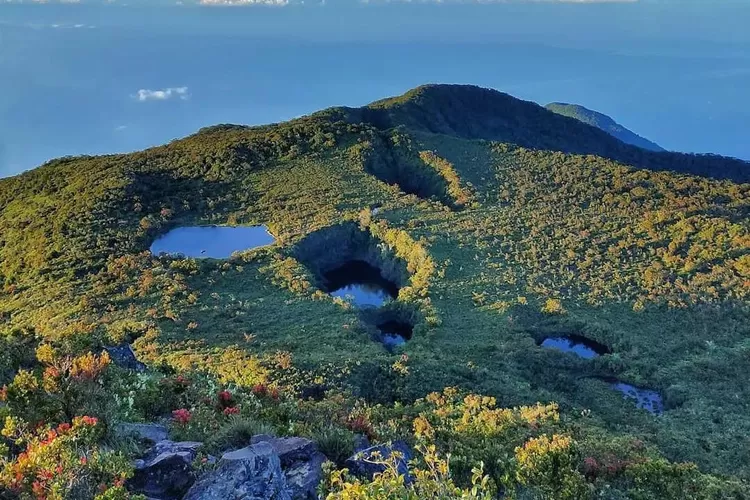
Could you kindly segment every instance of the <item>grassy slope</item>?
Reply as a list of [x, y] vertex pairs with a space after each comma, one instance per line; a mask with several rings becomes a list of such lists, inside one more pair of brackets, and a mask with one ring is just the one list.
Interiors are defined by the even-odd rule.
[[[396, 387], [378, 387], [382, 397], [413, 398], [455, 383], [497, 396], [501, 406], [552, 400], [574, 409], [592, 408], [595, 423], [645, 436], [675, 459], [694, 460], [707, 469], [750, 477], [748, 447], [737, 446], [750, 432], [747, 406], [750, 396], [741, 376], [750, 369], [748, 270], [750, 185], [683, 175], [635, 170], [603, 158], [536, 151], [484, 141], [438, 135], [422, 130], [407, 132], [416, 151], [431, 151], [451, 163], [463, 186], [475, 194], [477, 203], [461, 211], [403, 193], [366, 172], [361, 153], [380, 131], [366, 127], [334, 124], [328, 119], [306, 119], [270, 129], [214, 128], [167, 146], [131, 155], [59, 162], [0, 184], [3, 274], [6, 285], [0, 298], [1, 329], [33, 326], [46, 337], [101, 338], [123, 331], [138, 335], [151, 328], [157, 335], [139, 344], [142, 352], [174, 357], [237, 344], [251, 352], [291, 351], [298, 364], [311, 367], [327, 363], [374, 366], [394, 359], [370, 339], [355, 313], [305, 287], [311, 278], [289, 257], [291, 247], [308, 233], [348, 219], [359, 219], [370, 205], [384, 204], [376, 218], [425, 242], [438, 268], [430, 283], [430, 298], [442, 324], [420, 326], [407, 347], [412, 373]], [[178, 224], [225, 223], [267, 223], [281, 243], [232, 262], [183, 262], [138, 255], [152, 239]], [[576, 331], [611, 345], [615, 354], [590, 362], [536, 347], [535, 341], [546, 333]], [[663, 391], [669, 411], [658, 419], [638, 410], [594, 377], [612, 375]], [[538, 312], [548, 298], [559, 298], [568, 314], [553, 317]], [[354, 371], [350, 382], [367, 393], [372, 371]]]

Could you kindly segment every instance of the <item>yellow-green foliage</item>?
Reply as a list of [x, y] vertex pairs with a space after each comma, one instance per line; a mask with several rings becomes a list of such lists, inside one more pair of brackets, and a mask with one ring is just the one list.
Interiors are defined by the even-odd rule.
[[450, 454], [457, 474], [465, 478], [480, 460], [497, 487], [504, 483], [509, 472], [507, 460], [517, 446], [521, 445], [530, 436], [536, 435], [545, 428], [553, 428], [559, 420], [557, 405], [539, 405], [515, 409], [497, 408], [495, 398], [476, 395], [463, 395], [455, 388], [447, 388], [441, 393], [434, 393], [414, 406], [422, 410], [414, 422], [415, 435], [438, 444], [441, 449]]
[[531, 439], [515, 449], [515, 460], [516, 464], [515, 479], [521, 487], [529, 489], [544, 498], [567, 500], [577, 500], [589, 497], [589, 489], [582, 474], [577, 471], [579, 459], [576, 452], [573, 439], [568, 436], [554, 434], [550, 437], [546, 435]]
[[469, 205], [473, 200], [473, 195], [471, 191], [463, 186], [457, 172], [452, 164], [432, 151], [421, 151], [419, 154], [421, 159], [427, 164], [436, 169], [446, 181], [448, 186], [448, 191], [455, 201], [456, 205], [463, 206]]
[[443, 500], [459, 499], [474, 500], [490, 500], [494, 497], [488, 484], [488, 478], [484, 476], [481, 467], [474, 469], [471, 486], [464, 488], [456, 486], [451, 477], [448, 459], [441, 457], [434, 446], [419, 447], [422, 466], [412, 466], [409, 470], [411, 480], [407, 483], [404, 475], [399, 473], [397, 461], [400, 457], [394, 456], [390, 460], [374, 457], [370, 461], [383, 467], [384, 471], [374, 477], [372, 481], [365, 481], [349, 475], [347, 470], [329, 470], [326, 480], [321, 486], [321, 490], [327, 500], [420, 500], [429, 498]]
[[415, 240], [405, 231], [389, 227], [385, 221], [379, 221], [368, 225], [369, 231], [377, 238], [383, 241], [394, 250], [396, 256], [406, 261], [408, 270], [411, 274], [410, 286], [401, 289], [399, 295], [402, 300], [413, 300], [428, 297], [430, 281], [435, 271], [435, 265], [423, 243]]

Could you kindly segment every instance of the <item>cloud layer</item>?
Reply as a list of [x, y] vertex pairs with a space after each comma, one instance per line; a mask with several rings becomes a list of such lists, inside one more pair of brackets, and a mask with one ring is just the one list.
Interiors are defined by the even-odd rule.
[[159, 90], [139, 89], [134, 98], [140, 102], [155, 101], [162, 101], [177, 98], [181, 100], [189, 100], [188, 87], [171, 87]]

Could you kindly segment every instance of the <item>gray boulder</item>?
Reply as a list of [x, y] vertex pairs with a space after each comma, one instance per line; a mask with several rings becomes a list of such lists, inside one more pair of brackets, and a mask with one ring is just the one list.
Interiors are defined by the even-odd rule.
[[382, 444], [370, 447], [356, 453], [345, 462], [345, 466], [349, 469], [350, 473], [363, 478], [372, 479], [374, 475], [386, 471], [386, 466], [381, 462], [389, 462], [395, 458], [396, 468], [399, 474], [405, 476], [407, 483], [410, 479], [407, 462], [413, 457], [409, 447], [404, 441], [396, 441], [391, 444]]
[[278, 455], [283, 469], [299, 461], [307, 461], [318, 451], [317, 446], [314, 442], [308, 439], [299, 437], [276, 438], [268, 435], [256, 435], [251, 440], [251, 444], [256, 444], [261, 442], [265, 442], [271, 445], [274, 451]]
[[113, 346], [105, 347], [104, 349], [109, 355], [114, 364], [122, 368], [139, 372], [144, 372], [146, 369], [146, 365], [138, 360], [130, 345], [126, 343], [118, 346]]
[[130, 437], [153, 444], [168, 440], [168, 430], [164, 425], [149, 423], [150, 424], [134, 423], [129, 423], [124, 422], [116, 424], [114, 431], [116, 435], [120, 437]]
[[316, 444], [311, 440], [299, 437], [277, 438], [266, 435], [259, 435], [252, 438], [252, 443], [267, 443], [271, 445], [274, 451], [279, 457], [288, 487], [289, 492], [294, 500], [317, 500], [317, 488], [323, 477], [322, 465], [327, 461], [326, 456], [319, 452]]
[[271, 444], [263, 441], [248, 447], [224, 454], [219, 463], [217, 469], [205, 475], [196, 483], [192, 486], [185, 496], [185, 500], [291, 500], [284, 474], [281, 468], [281, 463]]
[[323, 465], [327, 460], [326, 456], [320, 452], [316, 452], [308, 460], [297, 462], [284, 469], [289, 492], [294, 500], [318, 500], [317, 489], [323, 478]]
[[128, 482], [129, 489], [137, 493], [166, 500], [179, 500], [195, 481], [195, 475], [192, 464], [202, 443], [196, 442], [182, 442], [160, 441], [146, 453], [144, 457], [134, 462], [135, 471], [133, 476]]

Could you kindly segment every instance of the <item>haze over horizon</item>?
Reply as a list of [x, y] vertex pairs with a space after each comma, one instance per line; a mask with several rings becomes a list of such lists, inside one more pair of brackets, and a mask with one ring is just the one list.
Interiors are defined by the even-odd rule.
[[121, 5], [0, 3], [0, 73], [13, 76], [0, 81], [0, 176], [12, 175], [59, 156], [133, 151], [192, 133], [204, 126], [228, 122], [253, 125], [281, 121], [336, 105], [358, 106], [427, 83], [467, 83], [490, 87], [543, 105], [555, 101], [574, 102], [608, 115], [635, 132], [672, 150], [721, 154], [750, 160], [750, 147], [745, 140], [750, 111], [741, 106], [750, 83], [750, 34], [743, 27], [750, 16], [750, 5], [728, 0], [713, 3], [660, 1], [614, 2], [335, 2], [283, 2], [281, 6], [253, 5], [213, 8], [164, 2], [165, 6]]

